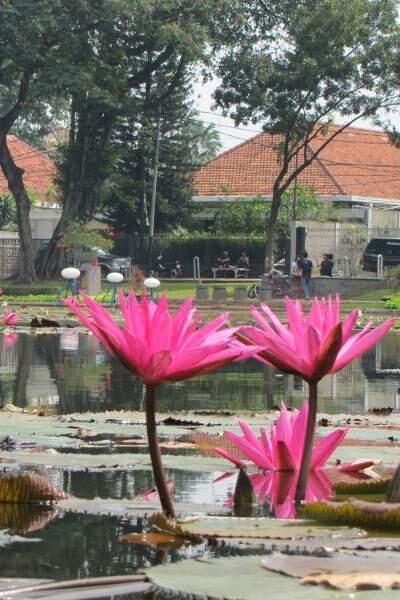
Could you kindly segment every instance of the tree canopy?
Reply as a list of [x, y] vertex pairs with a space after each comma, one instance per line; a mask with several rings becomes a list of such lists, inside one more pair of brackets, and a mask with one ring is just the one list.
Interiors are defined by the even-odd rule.
[[[237, 125], [249, 122], [261, 123], [264, 129], [275, 136], [274, 144], [278, 150], [280, 168], [274, 184], [272, 203], [266, 222], [266, 266], [271, 265], [274, 234], [282, 195], [295, 179], [342, 130], [364, 117], [373, 118], [399, 103], [398, 86], [394, 76], [394, 67], [397, 61], [398, 30], [397, 25], [397, 3], [393, 0], [292, 0], [237, 0], [231, 3], [230, 15], [224, 31], [227, 42], [220, 56], [217, 72], [221, 82], [215, 93], [216, 104], [235, 119]], [[324, 140], [317, 150], [312, 150], [309, 143], [318, 135], [325, 135]], [[335, 117], [343, 124], [334, 130], [331, 125]]]

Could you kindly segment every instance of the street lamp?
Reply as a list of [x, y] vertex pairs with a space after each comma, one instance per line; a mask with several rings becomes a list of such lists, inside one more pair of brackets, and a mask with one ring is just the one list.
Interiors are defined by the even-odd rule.
[[156, 289], [160, 286], [160, 280], [152, 276], [146, 278], [143, 283], [151, 299], [153, 299], [154, 291]]
[[61, 275], [65, 281], [66, 287], [66, 293], [67, 297], [70, 291], [73, 297], [80, 291], [76, 287], [77, 281], [81, 274], [80, 270], [74, 267], [68, 267], [61, 270]]
[[106, 278], [108, 282], [112, 285], [112, 296], [111, 305], [116, 306], [118, 302], [117, 289], [118, 284], [122, 282], [123, 280], [123, 275], [120, 273], [116, 272], [112, 272], [108, 274]]

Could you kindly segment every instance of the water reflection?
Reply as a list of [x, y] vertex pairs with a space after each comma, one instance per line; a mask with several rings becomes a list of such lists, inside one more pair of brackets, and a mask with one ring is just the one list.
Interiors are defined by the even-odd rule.
[[[296, 517], [295, 496], [298, 476], [298, 472], [276, 471], [265, 474], [263, 473], [255, 473], [248, 476], [253, 489], [257, 502], [261, 505], [267, 505], [265, 508], [268, 513], [279, 519], [292, 519]], [[306, 490], [305, 501], [310, 502], [328, 499], [332, 496], [333, 484], [322, 470], [318, 470], [310, 473]], [[218, 477], [215, 483], [225, 481], [233, 476], [236, 480], [237, 475], [230, 472]], [[224, 504], [229, 508], [233, 508], [233, 495], [231, 491], [228, 491], [227, 499]]]
[[[37, 408], [60, 414], [81, 411], [101, 411], [109, 409], [143, 409], [143, 386], [115, 359], [108, 356], [95, 337], [68, 330], [60, 335], [36, 335], [18, 334], [14, 337], [0, 335], [0, 403], [11, 402], [21, 407]], [[293, 406], [299, 406], [307, 393], [303, 381], [296, 377], [281, 374], [254, 361], [230, 365], [216, 373], [173, 385], [160, 386], [157, 406], [162, 410], [183, 410], [228, 409], [233, 411], [241, 409], [264, 411], [284, 401]], [[320, 411], [329, 412], [363, 413], [374, 407], [390, 407], [400, 410], [400, 372], [398, 359], [400, 348], [400, 335], [393, 333], [385, 338], [382, 343], [338, 374], [324, 379], [320, 385]]]

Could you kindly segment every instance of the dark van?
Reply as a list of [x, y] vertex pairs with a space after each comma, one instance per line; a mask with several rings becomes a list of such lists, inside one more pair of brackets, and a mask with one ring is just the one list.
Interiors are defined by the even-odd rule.
[[377, 268], [377, 257], [380, 253], [383, 258], [383, 267], [392, 267], [400, 264], [400, 238], [394, 238], [380, 237], [371, 239], [366, 248], [363, 254], [362, 261], [364, 271], [369, 271], [376, 272]]

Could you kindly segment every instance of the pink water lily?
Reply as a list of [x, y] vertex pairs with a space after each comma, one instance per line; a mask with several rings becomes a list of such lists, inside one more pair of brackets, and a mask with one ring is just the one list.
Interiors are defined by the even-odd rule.
[[297, 504], [304, 500], [308, 474], [310, 469], [317, 410], [317, 384], [325, 375], [339, 371], [356, 358], [371, 348], [386, 335], [393, 325], [394, 319], [389, 319], [374, 329], [370, 322], [358, 333], [353, 332], [360, 314], [360, 310], [354, 310], [342, 321], [340, 317], [340, 299], [338, 295], [335, 299], [314, 299], [310, 312], [305, 317], [301, 302], [285, 297], [285, 302], [288, 324], [283, 324], [272, 310], [265, 304], [261, 304], [261, 312], [253, 307], [251, 312], [259, 327], [242, 327], [238, 335], [243, 342], [263, 346], [263, 349], [255, 354], [255, 358], [284, 372], [298, 375], [309, 383], [309, 408], [296, 497]]
[[3, 315], [2, 321], [5, 326], [13, 327], [17, 325], [20, 319], [19, 315], [15, 312], [5, 312]]
[[146, 386], [146, 420], [149, 448], [155, 481], [164, 512], [171, 516], [176, 516], [164, 473], [156, 431], [155, 410], [155, 394], [156, 386], [165, 382], [180, 381], [215, 370], [234, 360], [242, 360], [252, 354], [254, 349], [245, 346], [234, 338], [237, 328], [226, 327], [228, 320], [228, 313], [223, 314], [206, 325], [201, 326], [191, 299], [186, 300], [174, 314], [169, 313], [167, 297], [163, 295], [157, 304], [148, 300], [144, 293], [140, 305], [133, 291], [126, 300], [124, 293], [120, 293], [120, 306], [124, 322], [122, 326], [118, 324], [107, 310], [88, 296], [83, 296], [83, 303], [71, 298], [64, 300], [70, 309], [110, 352], [116, 355], [127, 368], [142, 379]]
[[340, 320], [340, 299], [338, 295], [335, 299], [315, 298], [309, 314], [304, 316], [301, 301], [294, 301], [286, 297], [285, 302], [288, 324], [284, 325], [267, 305], [261, 303], [261, 311], [252, 306], [251, 313], [259, 327], [242, 327], [239, 334], [241, 338], [263, 347], [255, 358], [284, 372], [295, 374], [310, 382], [316, 382], [329, 373], [336, 373], [371, 348], [386, 335], [393, 325], [395, 318], [390, 318], [374, 329], [369, 321], [361, 331], [353, 333], [360, 314], [360, 310], [353, 310], [344, 320]]
[[215, 370], [231, 361], [245, 358], [252, 353], [233, 337], [239, 328], [227, 328], [229, 314], [225, 312], [202, 328], [191, 299], [186, 300], [174, 315], [169, 312], [167, 296], [162, 296], [157, 304], [144, 296], [140, 304], [132, 291], [127, 301], [124, 294], [120, 294], [120, 306], [124, 322], [122, 327], [116, 322], [108, 310], [88, 296], [83, 296], [83, 303], [71, 298], [64, 300], [70, 309], [88, 329], [92, 331], [107, 349], [118, 357], [127, 368], [141, 378], [147, 386], [183, 380]]
[[[244, 436], [242, 437], [231, 431], [225, 431], [224, 435], [239, 451], [244, 456], [259, 469], [275, 471], [290, 471], [295, 472], [300, 469], [306, 431], [306, 426], [308, 415], [308, 404], [304, 403], [300, 411], [288, 412], [286, 406], [282, 403], [280, 415], [272, 426], [269, 434], [264, 428], [260, 428], [260, 436], [258, 437], [246, 422], [240, 419], [237, 420]], [[310, 467], [311, 471], [321, 469], [344, 438], [349, 428], [339, 428], [321, 439], [314, 445]], [[246, 466], [245, 462], [226, 449], [217, 447], [216, 452], [230, 461], [237, 466], [242, 467]]]

